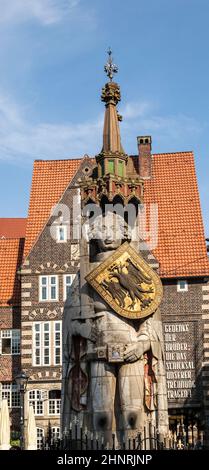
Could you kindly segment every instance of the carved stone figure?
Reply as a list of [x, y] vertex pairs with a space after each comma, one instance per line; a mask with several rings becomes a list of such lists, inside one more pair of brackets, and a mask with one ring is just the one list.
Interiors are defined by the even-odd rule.
[[[159, 278], [136, 253], [126, 240], [127, 233], [120, 235], [125, 223], [119, 217], [119, 235], [112, 218], [99, 216], [91, 242], [95, 254], [87, 270], [86, 282], [81, 289], [85, 289], [88, 306], [78, 301], [76, 306], [71, 294], [71, 302], [66, 304], [64, 315], [64, 365], [62, 427], [68, 429], [73, 415], [81, 415], [90, 431], [102, 432], [106, 443], [110, 437], [115, 431], [119, 442], [123, 433], [127, 436], [131, 433], [135, 435], [150, 422], [158, 428], [159, 432], [165, 436], [168, 430], [167, 403], [163, 351], [163, 339], [160, 312], [158, 306], [161, 299], [158, 289]], [[79, 299], [79, 286], [77, 292]]]

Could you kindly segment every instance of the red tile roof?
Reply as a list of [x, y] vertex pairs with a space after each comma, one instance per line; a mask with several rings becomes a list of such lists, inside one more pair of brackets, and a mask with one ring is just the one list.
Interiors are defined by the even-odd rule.
[[26, 232], [25, 251], [24, 255], [27, 255], [32, 247], [49, 216], [52, 208], [59, 200], [65, 189], [78, 169], [82, 160], [83, 159], [74, 159], [70, 160], [35, 161], [34, 166], [31, 191], [30, 197], [29, 210]]
[[20, 266], [22, 261], [24, 242], [24, 239], [15, 238], [11, 239], [0, 239], [0, 307], [5, 306], [11, 305], [15, 306], [20, 305], [20, 283], [18, 279], [17, 270]]
[[183, 153], [161, 154], [153, 155], [153, 178], [145, 183], [145, 189], [144, 202], [149, 204], [156, 202], [158, 205], [158, 243], [156, 248], [153, 252], [160, 264], [160, 273], [162, 277], [209, 276], [209, 263], [207, 255], [203, 224], [194, 162], [194, 156], [192, 152], [181, 152]]
[[[158, 203], [159, 224], [158, 245], [153, 251], [160, 264], [160, 273], [163, 278], [176, 277], [203, 276], [209, 275], [209, 266], [206, 249], [198, 190], [194, 164], [193, 152], [183, 152], [181, 153], [159, 154], [153, 155], [153, 178], [145, 183], [145, 195], [144, 202], [148, 204], [153, 203]], [[70, 181], [78, 169], [82, 159], [73, 160], [39, 161], [34, 162], [34, 169], [28, 219], [26, 233], [25, 256], [27, 256], [49, 216], [51, 209], [59, 200]]]
[[25, 218], [0, 218], [0, 238], [24, 238], [25, 236], [27, 219]]

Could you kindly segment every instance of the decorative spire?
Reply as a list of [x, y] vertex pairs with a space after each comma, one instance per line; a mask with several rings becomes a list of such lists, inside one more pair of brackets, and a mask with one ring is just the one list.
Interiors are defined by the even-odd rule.
[[107, 201], [117, 202], [121, 197], [124, 202], [124, 206], [132, 197], [141, 202], [142, 192], [142, 184], [138, 177], [136, 181], [127, 177], [127, 170], [128, 156], [125, 152], [121, 143], [119, 123], [122, 119], [117, 109], [117, 105], [121, 98], [119, 85], [113, 79], [114, 75], [118, 70], [117, 66], [113, 63], [112, 52], [109, 48], [108, 53], [108, 61], [104, 68], [109, 79], [102, 90], [101, 99], [105, 104], [105, 110], [103, 134], [103, 145], [101, 151], [96, 157], [97, 169], [93, 172], [90, 178], [88, 174], [82, 178], [81, 187], [81, 193], [82, 203], [85, 204], [90, 201], [94, 201], [104, 207]]
[[120, 88], [118, 84], [112, 81], [114, 74], [118, 72], [118, 67], [113, 63], [112, 52], [110, 47], [108, 51], [109, 58], [107, 63], [104, 68], [109, 80], [105, 85], [102, 90], [101, 99], [105, 103], [106, 109], [104, 122], [103, 139], [103, 147], [102, 151], [106, 153], [120, 153], [125, 154], [121, 144], [120, 133], [118, 122], [122, 117], [118, 115], [116, 107], [121, 98], [120, 92]]
[[104, 65], [104, 70], [108, 77], [111, 82], [113, 82], [112, 81], [114, 74], [118, 72], [118, 67], [113, 62], [112, 51], [110, 47], [109, 48], [107, 52], [109, 56], [108, 60], [105, 66]]

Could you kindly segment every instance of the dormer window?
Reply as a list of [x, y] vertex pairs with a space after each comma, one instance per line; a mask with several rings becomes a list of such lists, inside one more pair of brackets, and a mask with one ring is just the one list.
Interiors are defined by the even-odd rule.
[[59, 243], [63, 243], [67, 241], [67, 226], [63, 225], [59, 225], [58, 227], [57, 225], [57, 242]]
[[188, 291], [188, 281], [184, 279], [180, 279], [182, 280], [178, 280], [177, 283], [177, 292], [184, 292]]

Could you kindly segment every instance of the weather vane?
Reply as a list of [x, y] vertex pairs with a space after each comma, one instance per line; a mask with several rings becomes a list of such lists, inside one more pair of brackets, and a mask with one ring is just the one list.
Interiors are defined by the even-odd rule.
[[108, 77], [109, 77], [110, 81], [112, 81], [114, 74], [118, 72], [118, 67], [113, 62], [112, 51], [110, 47], [107, 52], [109, 56], [108, 60], [105, 66], [104, 65], [104, 70]]

